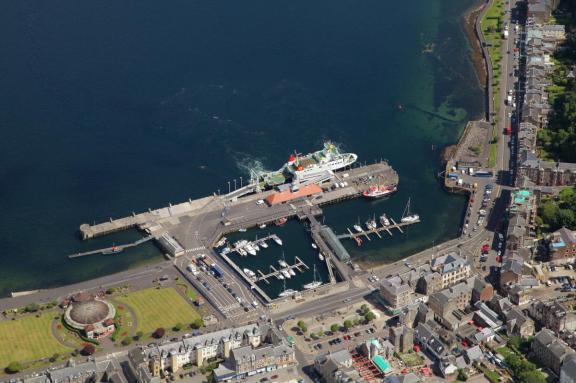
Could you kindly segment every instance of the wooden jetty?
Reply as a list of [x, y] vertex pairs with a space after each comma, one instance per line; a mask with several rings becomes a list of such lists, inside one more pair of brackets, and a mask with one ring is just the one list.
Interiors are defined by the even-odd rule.
[[284, 267], [279, 270], [272, 265], [270, 267], [273, 271], [269, 273], [265, 274], [260, 270], [256, 270], [260, 276], [255, 279], [256, 282], [264, 281], [269, 284], [268, 278], [275, 277], [280, 274], [281, 274], [281, 270], [290, 270], [295, 269], [299, 271], [299, 272], [303, 272], [302, 267], [309, 270], [309, 266], [304, 263], [300, 258], [296, 256], [295, 259], [295, 263], [286, 267]]
[[151, 235], [140, 239], [132, 243], [121, 245], [112, 246], [107, 248], [78, 253], [72, 254], [67, 257], [71, 259], [91, 255], [99, 254], [110, 253], [110, 255], [116, 254], [124, 250], [124, 249], [137, 246], [145, 242], [155, 239], [155, 236]]
[[338, 239], [354, 239], [360, 245], [358, 241], [360, 236], [364, 236], [369, 239], [370, 239], [368, 234], [372, 233], [376, 234], [380, 238], [382, 238], [380, 232], [385, 231], [392, 236], [392, 232], [391, 229], [398, 229], [401, 233], [405, 233], [403, 232], [402, 227], [421, 222], [419, 219], [415, 221], [411, 222], [403, 222], [397, 223], [391, 218], [389, 218], [392, 224], [387, 226], [379, 226], [368, 231], [364, 231], [356, 233], [352, 232], [349, 228], [347, 228], [348, 234], [342, 234], [337, 236]]

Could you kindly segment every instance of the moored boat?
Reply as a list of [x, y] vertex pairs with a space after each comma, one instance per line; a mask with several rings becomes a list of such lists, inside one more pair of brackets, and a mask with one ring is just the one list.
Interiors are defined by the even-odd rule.
[[390, 224], [390, 222], [385, 213], [380, 216], [380, 221], [383, 226], [389, 226]]
[[275, 242], [279, 245], [282, 246], [283, 244], [282, 240], [277, 236], [273, 236], [275, 237], [272, 237]]
[[324, 257], [322, 253], [319, 253], [318, 256], [320, 261], [324, 261], [325, 258]]
[[401, 222], [405, 223], [409, 223], [416, 222], [420, 219], [418, 214], [411, 214], [410, 211], [410, 205], [411, 199], [409, 198], [405, 209], [401, 219]]
[[253, 278], [257, 275], [251, 270], [247, 268], [245, 268], [243, 269], [244, 275], [245, 273], [248, 277]]
[[363, 192], [363, 196], [369, 198], [379, 198], [393, 193], [397, 190], [397, 186], [395, 185], [372, 185], [374, 186], [370, 186], [370, 187], [367, 191]]

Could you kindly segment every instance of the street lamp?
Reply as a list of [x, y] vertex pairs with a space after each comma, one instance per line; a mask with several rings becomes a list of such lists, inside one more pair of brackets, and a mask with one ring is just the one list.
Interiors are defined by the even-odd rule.
[[237, 184], [236, 179], [232, 180], [234, 181], [234, 190], [236, 190], [237, 186]]
[[231, 192], [230, 185], [230, 181], [228, 181], [228, 186], [229, 194]]
[[243, 185], [243, 178], [244, 177], [240, 176], [240, 185], [241, 189]]

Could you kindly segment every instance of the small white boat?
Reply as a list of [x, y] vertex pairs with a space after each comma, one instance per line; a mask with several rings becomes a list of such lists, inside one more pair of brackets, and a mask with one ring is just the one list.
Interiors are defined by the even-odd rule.
[[247, 268], [245, 268], [243, 269], [244, 275], [245, 273], [248, 277], [253, 278], [257, 275], [251, 270]]
[[279, 237], [275, 236], [274, 235], [273, 239], [278, 245], [282, 246], [283, 244], [282, 240]]
[[260, 251], [260, 247], [259, 247], [258, 243], [254, 242], [252, 243], [251, 244], [251, 245], [254, 249], [256, 251]]
[[311, 245], [313, 249], [317, 249], [317, 245], [315, 243], [311, 243]]
[[280, 270], [280, 271], [282, 274], [286, 279], [290, 279], [291, 277], [290, 273], [284, 269]]
[[247, 256], [247, 252], [243, 249], [241, 248], [237, 250], [240, 255], [243, 256]]
[[376, 227], [376, 222], [374, 220], [370, 220], [366, 222], [366, 226], [368, 230], [374, 230]]
[[241, 228], [237, 231], [241, 232], [245, 232], [248, 230], [245, 228]]
[[411, 214], [410, 209], [410, 205], [411, 199], [409, 198], [405, 209], [401, 219], [401, 222], [406, 223], [410, 223], [419, 221], [419, 215], [415, 214]]
[[262, 241], [261, 243], [260, 241], [260, 246], [263, 248], [268, 248], [268, 244], [264, 241]]
[[319, 287], [321, 284], [322, 286], [322, 281], [318, 278], [317, 277], [316, 267], [314, 264], [314, 271], [313, 278], [313, 282], [308, 283], [303, 285], [303, 288], [307, 290], [313, 289]]
[[276, 274], [277, 279], [282, 280], [284, 280], [285, 279], [283, 275], [280, 273], [278, 274]]
[[319, 253], [318, 256], [320, 261], [324, 261], [325, 258], [324, 257], [322, 253]]
[[258, 226], [260, 227], [258, 228], [262, 229], [266, 228], [267, 225], [266, 224], [262, 224]]
[[279, 265], [282, 267], [288, 267], [288, 265], [286, 261], [282, 259], [280, 260], [278, 260]]
[[291, 268], [289, 269], [288, 270], [288, 271], [291, 276], [295, 276], [296, 274], [292, 268]]
[[247, 244], [245, 247], [245, 249], [248, 253], [249, 254], [255, 256], [256, 254], [256, 250], [250, 245], [252, 244]]
[[222, 237], [216, 244], [216, 248], [217, 247], [223, 246], [226, 242], [226, 237]]
[[356, 231], [358, 232], [362, 232], [363, 230], [360, 225], [356, 224], [353, 226]]
[[380, 217], [380, 221], [383, 226], [388, 226], [390, 225], [390, 221], [389, 220], [385, 214], [382, 214]]
[[401, 221], [401, 222], [406, 223], [416, 222], [419, 221], [419, 215], [415, 214], [413, 214], [402, 218]]
[[279, 297], [287, 297], [292, 296], [298, 292], [292, 289], [284, 289], [279, 295]]

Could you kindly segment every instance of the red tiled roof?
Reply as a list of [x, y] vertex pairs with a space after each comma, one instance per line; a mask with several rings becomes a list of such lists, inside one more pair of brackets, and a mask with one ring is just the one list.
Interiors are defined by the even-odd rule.
[[301, 187], [298, 191], [293, 192], [289, 190], [272, 194], [265, 199], [269, 205], [274, 205], [289, 201], [298, 198], [305, 197], [316, 194], [322, 193], [322, 189], [316, 184], [312, 184], [305, 186]]

